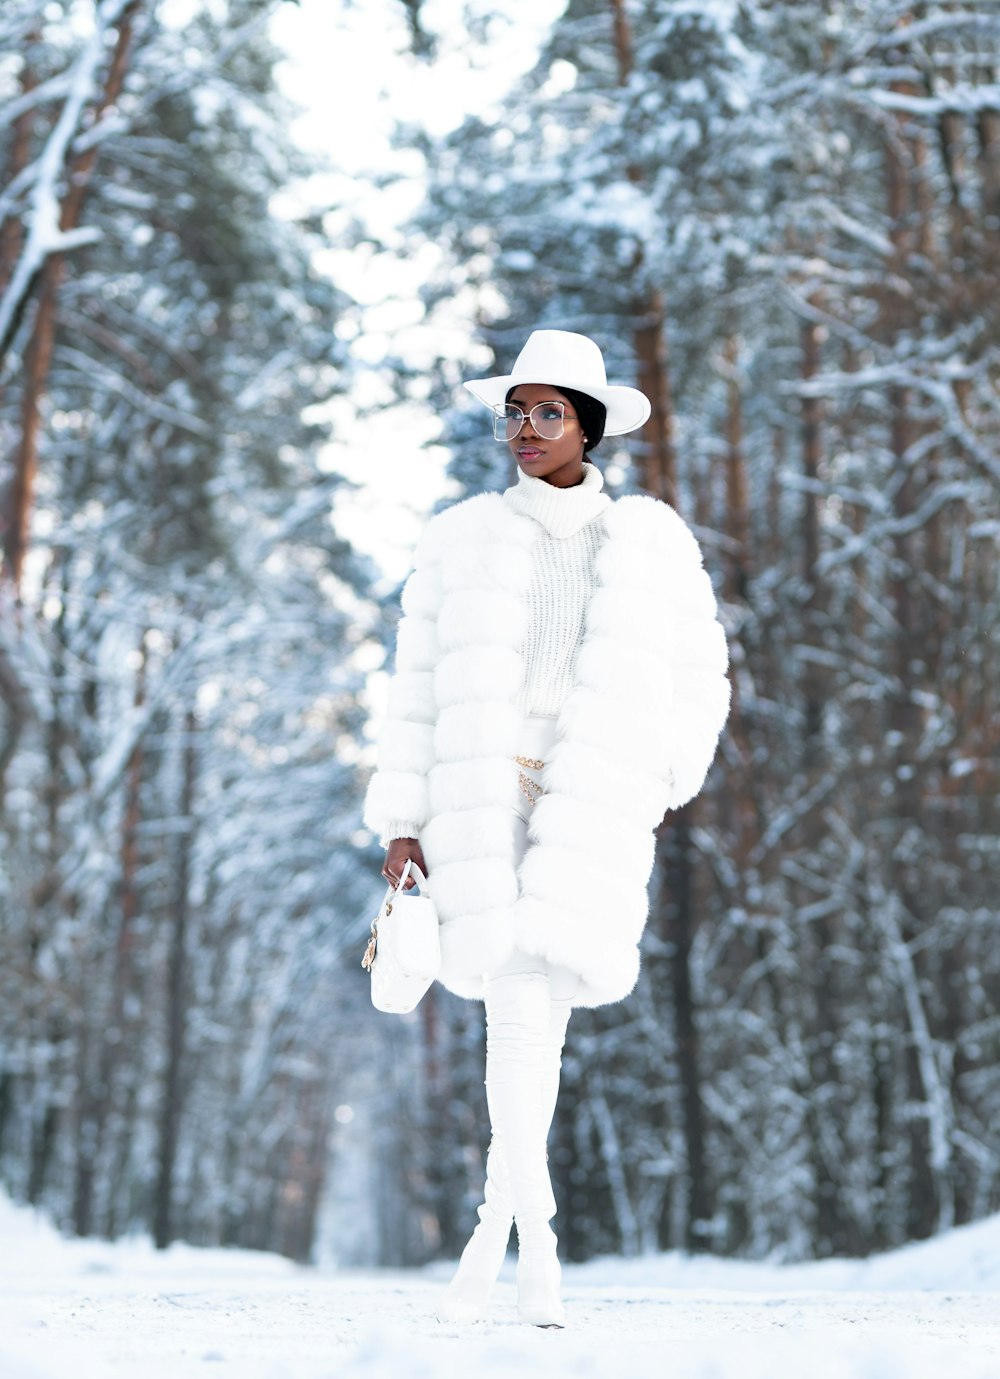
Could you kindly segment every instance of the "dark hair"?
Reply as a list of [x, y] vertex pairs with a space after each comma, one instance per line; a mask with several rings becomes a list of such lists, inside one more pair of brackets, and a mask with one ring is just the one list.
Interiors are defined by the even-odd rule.
[[[588, 394], [577, 390], [552, 384], [565, 396], [572, 406], [580, 423], [582, 432], [587, 438], [584, 447], [585, 453], [594, 449], [600, 442], [604, 434], [607, 412], [606, 406]], [[505, 401], [509, 401], [517, 385], [507, 390]]]

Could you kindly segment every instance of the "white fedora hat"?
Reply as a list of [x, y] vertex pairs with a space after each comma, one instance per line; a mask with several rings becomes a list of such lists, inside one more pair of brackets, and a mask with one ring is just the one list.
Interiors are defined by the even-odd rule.
[[607, 412], [605, 435], [620, 435], [637, 429], [645, 423], [651, 412], [650, 400], [638, 389], [622, 385], [608, 385], [602, 352], [595, 342], [582, 334], [554, 329], [540, 329], [532, 332], [517, 358], [511, 374], [464, 382], [463, 386], [482, 402], [491, 408], [504, 402], [508, 391], [517, 384], [547, 384], [557, 388], [571, 388], [589, 395], [605, 405]]

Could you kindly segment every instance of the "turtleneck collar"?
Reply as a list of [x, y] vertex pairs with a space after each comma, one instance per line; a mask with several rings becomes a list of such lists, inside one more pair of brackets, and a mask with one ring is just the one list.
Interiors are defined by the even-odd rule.
[[572, 536], [610, 505], [612, 499], [603, 492], [604, 479], [601, 471], [591, 462], [585, 462], [582, 483], [566, 488], [561, 488], [519, 470], [517, 484], [503, 491], [503, 498], [517, 511], [538, 520], [553, 537], [564, 538]]

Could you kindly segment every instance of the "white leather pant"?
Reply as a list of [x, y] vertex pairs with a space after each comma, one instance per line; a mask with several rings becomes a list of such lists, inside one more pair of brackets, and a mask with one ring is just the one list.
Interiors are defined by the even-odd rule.
[[[571, 970], [524, 951], [514, 950], [505, 963], [485, 981], [485, 1006], [487, 1026], [486, 1089], [495, 1145], [501, 1148], [520, 1245], [550, 1228], [545, 1224], [555, 1212], [546, 1159], [546, 1143], [558, 1093], [562, 1051], [574, 997], [581, 981]], [[555, 718], [526, 717], [519, 746], [519, 755], [544, 761], [555, 738]], [[516, 813], [513, 841], [515, 864], [520, 862], [528, 846], [528, 822], [533, 806], [520, 790], [511, 804]], [[540, 770], [522, 765], [523, 774], [538, 783]]]

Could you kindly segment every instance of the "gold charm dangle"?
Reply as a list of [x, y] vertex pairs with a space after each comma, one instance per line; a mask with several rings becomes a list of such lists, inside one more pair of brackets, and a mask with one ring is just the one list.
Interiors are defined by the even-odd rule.
[[[544, 792], [543, 787], [523, 770], [518, 772], [518, 782], [521, 792], [533, 806]], [[540, 771], [545, 765], [544, 761], [519, 755], [514, 757], [516, 763], [521, 766], [533, 770]]]

